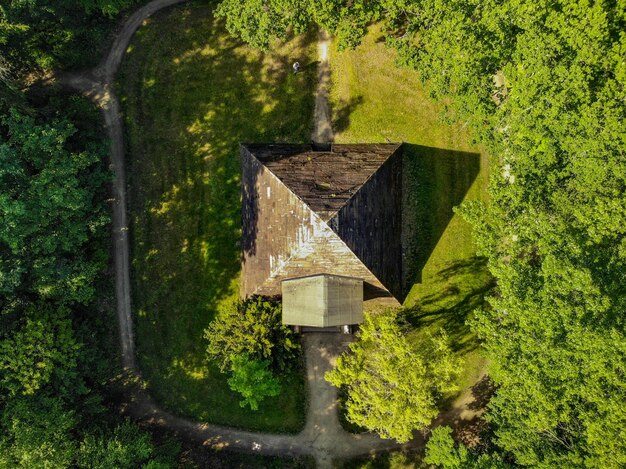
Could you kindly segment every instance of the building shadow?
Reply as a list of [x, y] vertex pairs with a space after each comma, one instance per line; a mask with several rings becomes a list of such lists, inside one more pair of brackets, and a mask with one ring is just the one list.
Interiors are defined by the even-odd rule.
[[476, 153], [445, 149], [405, 143], [403, 161], [403, 190], [402, 211], [403, 269], [404, 299], [414, 283], [421, 282], [422, 270], [438, 243], [454, 214], [453, 209], [462, 202], [480, 171], [480, 154]]

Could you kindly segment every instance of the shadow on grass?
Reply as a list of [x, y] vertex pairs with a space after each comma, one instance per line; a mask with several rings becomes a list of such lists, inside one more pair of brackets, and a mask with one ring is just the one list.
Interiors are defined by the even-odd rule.
[[413, 307], [405, 308], [405, 318], [416, 330], [434, 332], [440, 328], [444, 328], [449, 337], [452, 348], [455, 352], [462, 354], [475, 350], [478, 346], [478, 342], [467, 326], [466, 322], [474, 310], [483, 306], [485, 295], [495, 286], [495, 282], [486, 269], [486, 259], [481, 257], [475, 257], [458, 261], [437, 273], [432, 283], [446, 287], [420, 298]]
[[314, 34], [297, 38], [269, 57], [246, 47], [226, 34], [221, 23], [213, 18], [209, 7], [185, 6], [159, 13], [137, 32], [120, 74], [121, 93], [127, 131], [131, 230], [133, 300], [138, 316], [137, 332], [138, 354], [142, 368], [157, 398], [167, 402], [167, 407], [179, 413], [229, 425], [270, 430], [296, 431], [301, 425], [301, 419], [284, 417], [302, 412], [303, 402], [301, 390], [285, 397], [276, 408], [266, 408], [255, 414], [238, 407], [238, 397], [225, 388], [224, 379], [206, 366], [203, 332], [222, 303], [238, 297], [241, 227], [240, 200], [239, 141], [303, 141], [309, 138], [315, 79], [315, 73], [294, 75], [291, 71], [292, 57], [301, 55], [315, 39]]
[[343, 100], [337, 104], [334, 105], [331, 113], [333, 121], [332, 125], [334, 133], [340, 133], [348, 129], [350, 125], [350, 116], [359, 106], [363, 104], [364, 100], [363, 96], [355, 96], [346, 101]]
[[480, 154], [460, 151], [442, 149], [411, 144], [404, 144], [403, 180], [403, 233], [404, 261], [403, 274], [405, 294], [409, 291], [412, 285], [421, 281], [421, 273], [428, 260], [453, 216], [453, 208], [461, 203], [480, 171]]

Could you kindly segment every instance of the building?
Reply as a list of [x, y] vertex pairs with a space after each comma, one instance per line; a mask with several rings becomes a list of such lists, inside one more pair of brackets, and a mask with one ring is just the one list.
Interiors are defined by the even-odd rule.
[[242, 190], [242, 274], [241, 291], [243, 298], [256, 294], [270, 296], [281, 295], [281, 281], [327, 273], [362, 280], [365, 298], [389, 298], [399, 302], [403, 300], [401, 224], [402, 176], [402, 144], [387, 144], [329, 145], [322, 147], [293, 144], [249, 144], [241, 146]]
[[324, 273], [310, 276], [284, 280], [282, 282], [282, 322], [287, 325], [326, 328], [347, 325], [360, 324], [363, 320], [363, 281], [359, 279], [328, 274]]

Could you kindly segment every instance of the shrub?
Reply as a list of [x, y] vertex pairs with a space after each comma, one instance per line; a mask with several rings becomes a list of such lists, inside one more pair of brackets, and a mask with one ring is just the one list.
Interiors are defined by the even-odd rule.
[[231, 358], [244, 355], [255, 361], [267, 361], [270, 368], [277, 371], [283, 371], [288, 368], [289, 363], [295, 359], [300, 346], [290, 329], [281, 323], [281, 306], [280, 302], [256, 296], [244, 301], [240, 301], [221, 311], [205, 332], [205, 337], [209, 342], [207, 352], [209, 359], [217, 363], [223, 372], [231, 368]]
[[250, 359], [248, 355], [238, 355], [230, 358], [232, 376], [228, 380], [228, 384], [232, 390], [240, 393], [244, 399], [240, 401], [240, 406], [244, 407], [248, 404], [252, 410], [258, 410], [258, 404], [267, 397], [276, 396], [280, 394], [280, 386], [278, 381], [268, 369], [268, 361], [262, 361]]

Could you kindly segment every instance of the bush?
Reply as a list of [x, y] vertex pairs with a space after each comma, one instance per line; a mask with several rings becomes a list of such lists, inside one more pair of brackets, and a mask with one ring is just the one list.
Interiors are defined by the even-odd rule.
[[271, 369], [277, 371], [284, 371], [295, 358], [300, 347], [291, 330], [281, 323], [281, 314], [282, 310], [280, 302], [260, 297], [252, 297], [244, 301], [240, 301], [221, 311], [205, 332], [205, 337], [209, 343], [207, 350], [209, 359], [217, 363], [223, 372], [231, 368], [231, 358], [243, 355], [249, 356], [251, 360], [267, 361]]

